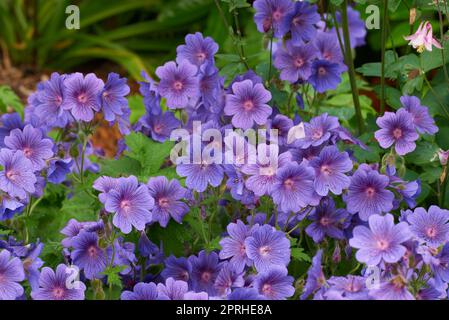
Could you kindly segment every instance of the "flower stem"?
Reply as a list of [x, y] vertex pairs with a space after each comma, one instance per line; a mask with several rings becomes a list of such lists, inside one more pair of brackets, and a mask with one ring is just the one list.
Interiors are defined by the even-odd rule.
[[270, 87], [271, 81], [272, 66], [273, 52], [273, 44], [274, 32], [272, 29], [270, 37], [270, 51], [269, 62], [268, 79], [268, 85], [266, 86]]
[[440, 4], [438, 1], [438, 12], [439, 20], [441, 44], [442, 48], [441, 51], [442, 59], [444, 74], [446, 80], [449, 84], [449, 75], [446, 64], [445, 53], [444, 36], [444, 32], [443, 27], [444, 29], [444, 23], [443, 18], [442, 11], [440, 8]]
[[381, 46], [381, 85], [380, 108], [380, 113], [382, 114], [384, 113], [385, 105], [385, 62], [386, 40], [387, 29], [388, 9], [388, 0], [385, 0], [384, 2], [382, 22]]

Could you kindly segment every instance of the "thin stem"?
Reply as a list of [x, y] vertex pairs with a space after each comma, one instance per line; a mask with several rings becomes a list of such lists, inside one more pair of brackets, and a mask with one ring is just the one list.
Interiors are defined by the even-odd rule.
[[244, 47], [242, 43], [242, 35], [239, 22], [238, 15], [238, 11], [236, 10], [233, 11], [234, 20], [236, 28], [236, 32], [240, 49], [241, 55], [240, 53], [240, 58], [241, 60], [244, 64], [247, 70], [249, 70], [250, 69], [248, 64], [246, 60], [245, 54]]
[[443, 179], [441, 182], [441, 188], [442, 189], [438, 188], [440, 190], [439, 193], [440, 198], [439, 199], [439, 204], [441, 208], [444, 208], [445, 202], [446, 191], [447, 187], [448, 175], [448, 167], [446, 164], [443, 169], [443, 175], [444, 173]]
[[350, 80], [355, 111], [358, 128], [358, 133], [361, 134], [364, 132], [364, 127], [365, 127], [362, 116], [359, 95], [357, 87], [354, 63], [352, 55], [352, 51], [350, 43], [349, 27], [347, 11], [348, 4], [348, 0], [344, 0], [342, 7], [342, 14], [343, 30], [345, 50], [346, 63], [348, 67], [348, 71]]
[[424, 73], [424, 80], [426, 83], [428, 87], [434, 96], [441, 108], [449, 119], [449, 113], [445, 106], [441, 101], [439, 97], [438, 93], [436, 93], [431, 84], [427, 78], [427, 77]]
[[384, 3], [383, 12], [382, 23], [381, 46], [381, 85], [380, 108], [380, 113], [382, 114], [384, 113], [385, 105], [385, 59], [386, 43], [387, 27], [388, 5], [388, 0], [385, 0]]
[[268, 79], [268, 87], [270, 86], [271, 82], [272, 65], [273, 51], [273, 44], [274, 32], [272, 29], [270, 37], [270, 53], [269, 62]]
[[443, 67], [445, 78], [448, 83], [449, 83], [449, 76], [446, 64], [445, 54], [444, 37], [444, 29], [443, 31], [444, 26], [443, 17], [440, 7], [440, 3], [438, 1], [438, 10], [439, 20], [440, 32], [440, 36], [442, 47], [441, 51]]

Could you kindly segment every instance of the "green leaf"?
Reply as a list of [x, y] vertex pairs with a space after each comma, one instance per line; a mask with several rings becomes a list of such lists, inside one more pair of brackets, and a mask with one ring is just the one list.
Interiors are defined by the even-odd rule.
[[128, 102], [130, 110], [131, 110], [130, 119], [131, 124], [133, 124], [137, 122], [145, 113], [145, 107], [143, 101], [143, 97], [140, 95], [133, 95], [128, 97]]
[[141, 173], [142, 169], [140, 162], [134, 159], [130, 158], [126, 156], [121, 157], [123, 158], [117, 159], [105, 159], [101, 164], [101, 174], [104, 175], [114, 177], [134, 175], [138, 177]]
[[8, 108], [11, 108], [17, 112], [23, 117], [23, 113], [24, 107], [20, 99], [9, 86], [3, 85], [1, 86], [0, 87], [0, 107], [1, 111], [5, 113], [8, 112]]
[[245, 8], [250, 6], [250, 4], [245, 0], [222, 0], [222, 2], [228, 3], [229, 7], [229, 12], [231, 12], [235, 10], [236, 9], [241, 8]]
[[303, 248], [291, 248], [291, 255], [293, 259], [300, 261], [311, 262], [311, 260], [310, 256], [305, 253]]
[[427, 165], [437, 159], [436, 155], [439, 149], [439, 148], [436, 144], [423, 141], [419, 141], [415, 150], [411, 153], [405, 156], [405, 158], [408, 163], [422, 165]]
[[107, 276], [107, 281], [108, 285], [115, 286], [121, 288], [122, 288], [122, 282], [119, 273], [125, 269], [126, 267], [122, 265], [117, 265], [115, 266], [107, 266], [106, 269], [100, 274]]

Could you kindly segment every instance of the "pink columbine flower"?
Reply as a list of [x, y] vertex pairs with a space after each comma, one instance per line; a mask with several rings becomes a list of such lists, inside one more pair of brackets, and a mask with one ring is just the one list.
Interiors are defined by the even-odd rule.
[[409, 41], [409, 45], [411, 45], [420, 53], [425, 50], [432, 51], [432, 45], [440, 49], [442, 48], [441, 44], [437, 40], [433, 38], [433, 32], [432, 27], [429, 21], [425, 21], [420, 23], [418, 30], [413, 34], [409, 36], [404, 38]]
[[438, 151], [438, 155], [441, 165], [445, 166], [446, 164], [447, 166], [449, 155], [449, 150], [445, 151], [441, 149]]

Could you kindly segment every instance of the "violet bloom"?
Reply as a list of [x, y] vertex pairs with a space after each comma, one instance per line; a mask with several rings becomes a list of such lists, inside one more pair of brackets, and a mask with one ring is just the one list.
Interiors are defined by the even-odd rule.
[[227, 231], [230, 237], [225, 237], [220, 241], [220, 245], [222, 248], [219, 254], [220, 259], [230, 259], [230, 263], [235, 267], [237, 271], [243, 271], [246, 265], [249, 266], [251, 265], [251, 261], [248, 257], [246, 253], [245, 240], [250, 234], [250, 230], [248, 226], [244, 224], [241, 220], [237, 220], [236, 223], [230, 223], [227, 227]]
[[312, 73], [308, 80], [310, 83], [318, 93], [323, 93], [328, 90], [333, 90], [337, 88], [341, 81], [341, 75], [342, 69], [339, 64], [330, 62], [327, 60], [315, 60], [312, 65]]
[[433, 33], [432, 26], [429, 21], [422, 21], [419, 26], [416, 32], [409, 36], [403, 38], [409, 41], [409, 45], [416, 49], [420, 53], [424, 52], [425, 50], [432, 51], [432, 45], [439, 49], [443, 49], [442, 48], [441, 44], [433, 37]]
[[216, 291], [214, 284], [222, 265], [219, 261], [218, 255], [214, 252], [207, 253], [203, 250], [199, 252], [198, 256], [190, 256], [188, 260], [191, 263], [192, 269], [191, 277], [193, 290], [197, 292], [202, 291], [206, 292], [210, 295], [215, 295]]
[[313, 159], [309, 163], [315, 170], [316, 178], [314, 182], [314, 187], [317, 193], [322, 196], [326, 196], [330, 191], [339, 196], [345, 188], [346, 189], [349, 185], [351, 180], [345, 173], [351, 171], [353, 166], [352, 162], [347, 152], [340, 153], [336, 146], [328, 146], [323, 148], [319, 156]]
[[66, 177], [67, 173], [68, 174], [72, 171], [72, 167], [74, 163], [73, 159], [69, 158], [65, 158], [67, 159], [56, 159], [50, 160], [49, 166], [47, 172], [47, 180], [52, 183], [55, 184], [59, 184], [65, 181]]
[[209, 296], [207, 292], [196, 292], [190, 291], [184, 294], [184, 300], [209, 300]]
[[87, 279], [101, 278], [102, 276], [99, 274], [105, 269], [108, 262], [106, 253], [103, 249], [99, 247], [97, 234], [93, 232], [88, 232], [82, 229], [79, 234], [72, 239], [72, 245], [74, 249], [71, 254], [71, 257], [75, 265], [76, 265], [83, 269]]
[[356, 254], [357, 260], [370, 266], [378, 265], [382, 261], [389, 263], [394, 263], [400, 260], [406, 252], [406, 247], [401, 244], [410, 239], [411, 235], [407, 222], [401, 222], [395, 225], [393, 216], [389, 214], [382, 216], [376, 214], [370, 216], [368, 220], [369, 228], [362, 226], [356, 226], [353, 231], [353, 238], [349, 239], [349, 244], [353, 247], [359, 249]]
[[257, 26], [257, 30], [262, 33], [266, 33], [273, 29], [274, 36], [278, 38], [282, 38], [289, 30], [290, 26], [290, 22], [287, 16], [293, 9], [293, 3], [289, 0], [256, 0], [253, 4], [254, 9], [255, 8], [256, 12], [254, 16], [254, 20]]
[[107, 199], [107, 194], [112, 190], [117, 188], [118, 184], [118, 178], [114, 178], [106, 176], [101, 176], [94, 181], [93, 186], [94, 189], [100, 191], [99, 198], [100, 202], [105, 203]]
[[254, 84], [251, 80], [245, 80], [243, 81], [234, 83], [232, 86], [233, 93], [227, 95], [226, 104], [224, 110], [225, 115], [232, 116], [232, 123], [236, 128], [247, 129], [251, 128], [254, 124], [254, 122], [259, 125], [265, 124], [272, 111], [271, 107], [267, 104], [272, 98], [271, 93], [265, 89], [263, 85], [259, 83]]
[[351, 178], [351, 183], [348, 189], [348, 193], [344, 198], [349, 212], [354, 214], [359, 213], [360, 218], [364, 221], [368, 220], [369, 216], [385, 212], [389, 212], [393, 207], [394, 194], [385, 188], [389, 185], [389, 179], [387, 176], [379, 174], [377, 171], [370, 168], [366, 165], [361, 165]]
[[315, 176], [312, 168], [303, 162], [299, 165], [293, 162], [280, 168], [277, 173], [275, 183], [271, 194], [274, 202], [282, 212], [291, 212], [289, 211], [297, 212], [316, 200], [314, 187], [313, 186]]
[[398, 275], [393, 277], [389, 280], [381, 282], [378, 288], [370, 289], [368, 294], [376, 300], [415, 300], [415, 298], [412, 294], [408, 289], [406, 280], [402, 275]]
[[315, 147], [320, 145], [326, 142], [331, 138], [331, 134], [335, 132], [340, 126], [339, 122], [337, 117], [330, 116], [326, 113], [324, 113], [319, 116], [312, 118], [309, 123], [305, 122], [304, 125], [305, 138], [298, 140], [301, 149], [307, 149], [311, 146]]
[[361, 276], [349, 275], [345, 277], [337, 277], [333, 276], [326, 282], [330, 285], [329, 290], [335, 291], [339, 293], [344, 298], [352, 300], [370, 300], [366, 284], [367, 279]]
[[419, 133], [425, 133], [433, 135], [438, 132], [438, 128], [435, 124], [434, 120], [429, 114], [428, 107], [421, 105], [420, 99], [414, 96], [409, 96], [405, 95], [400, 98], [401, 103], [404, 108], [412, 115], [413, 119], [413, 123], [415, 127]]
[[152, 283], [147, 283], [139, 282], [134, 286], [133, 291], [122, 291], [120, 299], [123, 300], [157, 300], [158, 298], [158, 293], [156, 284]]
[[154, 205], [154, 200], [149, 193], [148, 188], [144, 185], [139, 185], [136, 177], [132, 176], [127, 178], [118, 178], [117, 183], [117, 188], [110, 191], [107, 195], [105, 205], [106, 211], [114, 213], [113, 222], [114, 226], [118, 227], [123, 233], [127, 234], [131, 232], [133, 226], [140, 231], [144, 229], [146, 224], [147, 223], [151, 222], [152, 216], [150, 211]]
[[264, 225], [262, 226], [255, 226], [252, 231], [250, 236], [245, 241], [246, 252], [248, 257], [252, 260], [257, 271], [262, 272], [269, 271], [274, 266], [278, 266], [283, 267], [287, 266], [290, 261], [290, 243], [283, 232], [277, 230], [273, 227], [269, 225]]
[[308, 235], [312, 237], [314, 241], [318, 243], [322, 241], [326, 235], [332, 238], [339, 239], [343, 239], [344, 235], [342, 229], [342, 225], [345, 219], [348, 215], [348, 212], [344, 209], [336, 209], [335, 204], [332, 198], [327, 199], [327, 201], [323, 201], [319, 206], [315, 208], [311, 214], [310, 213], [309, 219], [313, 221], [305, 230]]
[[198, 66], [198, 67], [204, 64], [214, 64], [214, 56], [218, 50], [218, 44], [210, 37], [204, 38], [200, 32], [196, 32], [195, 34], [188, 34], [185, 38], [186, 45], [181, 45], [177, 47], [177, 57], [176, 59], [177, 63], [181, 63], [184, 60], [186, 60], [192, 64]]
[[165, 284], [161, 283], [157, 284], [158, 298], [160, 300], [183, 300], [185, 295], [188, 291], [188, 285], [186, 281], [176, 280], [172, 278], [167, 278]]
[[286, 49], [280, 49], [276, 51], [274, 62], [274, 66], [280, 70], [281, 70], [280, 79], [295, 83], [300, 80], [307, 80], [310, 76], [312, 72], [311, 65], [312, 67], [312, 61], [316, 58], [317, 50], [312, 43], [304, 44], [299, 44], [295, 45], [290, 40], [286, 45]]
[[243, 272], [235, 269], [233, 265], [228, 262], [225, 262], [222, 267], [217, 276], [215, 281], [214, 286], [219, 296], [225, 296], [231, 293], [232, 288], [236, 288], [243, 287], [245, 283], [243, 276]]
[[147, 184], [150, 195], [154, 198], [155, 202], [152, 212], [153, 221], [158, 221], [162, 227], [166, 227], [171, 216], [177, 223], [182, 223], [183, 216], [189, 211], [189, 207], [184, 202], [179, 201], [185, 197], [187, 190], [181, 186], [178, 180], [174, 179], [170, 181], [164, 176], [150, 178]]
[[449, 239], [449, 210], [440, 209], [439, 206], [431, 205], [427, 213], [424, 208], [420, 207], [415, 209], [412, 213], [407, 215], [407, 220], [410, 224], [410, 229], [414, 236], [431, 247], [437, 247], [446, 243]]
[[261, 295], [255, 288], [250, 288], [244, 287], [246, 288], [236, 288], [232, 293], [228, 295], [227, 300], [266, 300], [265, 296]]
[[181, 123], [174, 115], [171, 111], [167, 111], [157, 115], [150, 114], [145, 116], [139, 121], [140, 125], [144, 128], [148, 128], [152, 139], [162, 143], [169, 139], [172, 131], [180, 127]]
[[11, 253], [5, 249], [0, 251], [0, 300], [14, 300], [18, 297], [22, 296], [24, 292], [23, 287], [18, 283], [25, 280], [25, 274], [22, 263], [19, 258], [11, 256]]
[[288, 275], [287, 268], [273, 267], [266, 271], [260, 273], [255, 277], [254, 282], [254, 288], [256, 288], [260, 294], [264, 295], [267, 299], [272, 300], [283, 300], [294, 295], [295, 291], [294, 287], [292, 285], [294, 278]]
[[223, 169], [220, 165], [216, 164], [209, 164], [205, 163], [203, 164], [178, 164], [176, 167], [176, 171], [178, 175], [182, 177], [186, 177], [186, 186], [191, 189], [201, 192], [205, 191], [209, 183], [212, 187], [218, 187], [221, 183], [223, 179], [224, 175]]
[[333, 63], [341, 64], [346, 70], [346, 66], [343, 64], [344, 58], [341, 51], [340, 46], [338, 42], [338, 39], [335, 34], [329, 32], [325, 32], [319, 31], [314, 40], [314, 45], [318, 50], [320, 59], [326, 60]]
[[23, 129], [24, 125], [22, 122], [21, 116], [16, 112], [12, 113], [8, 113], [4, 114], [0, 117], [0, 147], [5, 147], [4, 142], [4, 138], [9, 135], [11, 131], [18, 128], [19, 129]]
[[128, 107], [128, 101], [125, 96], [129, 94], [130, 88], [127, 84], [127, 78], [120, 78], [119, 74], [113, 73], [108, 73], [108, 79], [100, 95], [99, 96], [102, 107], [104, 118], [107, 121], [111, 122], [116, 120], [116, 116], [120, 116], [123, 115], [123, 107]]
[[416, 131], [414, 125], [414, 119], [411, 113], [401, 108], [396, 113], [390, 112], [385, 112], [384, 116], [377, 118], [376, 123], [382, 129], [375, 131], [375, 137], [382, 148], [386, 149], [390, 147], [394, 144], [396, 152], [400, 155], [404, 155], [413, 151], [416, 147], [415, 141], [419, 138], [419, 134]]
[[80, 73], [76, 73], [69, 75], [64, 81], [65, 89], [65, 96], [63, 101], [62, 108], [70, 111], [74, 118], [77, 120], [88, 122], [94, 119], [94, 111], [98, 112], [101, 107], [98, 98], [102, 91], [104, 86], [104, 82], [96, 77], [96, 75], [92, 73], [87, 74], [85, 77]]
[[192, 270], [192, 266], [189, 260], [184, 257], [177, 258], [172, 255], [169, 257], [164, 260], [165, 267], [161, 274], [164, 279], [173, 278], [176, 280], [181, 280], [190, 283], [190, 281]]
[[76, 269], [71, 269], [63, 264], [57, 266], [55, 273], [50, 267], [44, 267], [41, 272], [39, 280], [39, 288], [31, 292], [31, 297], [35, 300], [84, 300], [86, 287], [85, 284], [79, 281], [75, 281], [71, 280], [76, 273]]
[[299, 1], [294, 3], [294, 9], [287, 13], [287, 20], [290, 24], [290, 29], [292, 36], [293, 41], [298, 44], [303, 41], [308, 41], [313, 40], [316, 35], [317, 29], [316, 24], [322, 20], [318, 12], [316, 5], [312, 5], [306, 2], [301, 2]]
[[321, 288], [326, 283], [326, 279], [323, 272], [321, 264], [322, 260], [323, 250], [319, 249], [316, 253], [314, 257], [312, 258], [312, 262], [311, 266], [307, 272], [307, 278], [306, 283], [304, 287], [303, 292], [300, 297], [301, 300], [305, 300], [307, 298], [312, 294]]
[[24, 200], [27, 196], [27, 193], [35, 193], [35, 184], [37, 181], [36, 177], [33, 172], [33, 165], [31, 161], [24, 156], [23, 152], [19, 150], [15, 152], [4, 148], [0, 150], [0, 164], [3, 168], [3, 171], [0, 171], [0, 189], [5, 192], [6, 192], [12, 197], [17, 197]]
[[166, 63], [162, 66], [156, 69], [156, 75], [159, 77], [160, 81], [158, 88], [159, 94], [163, 97], [167, 99], [167, 106], [172, 109], [181, 108], [185, 108], [188, 104], [190, 99], [198, 98], [199, 94], [199, 89], [198, 78], [196, 77], [197, 71], [197, 67], [184, 60], [177, 65], [172, 61]]
[[278, 140], [278, 144], [281, 146], [286, 145], [291, 137], [289, 137], [291, 134], [290, 130], [293, 126], [293, 120], [288, 117], [282, 114], [277, 114], [277, 115], [267, 121], [266, 128], [266, 129], [268, 133], [272, 130], [277, 130]]
[[50, 139], [42, 138], [42, 132], [39, 128], [34, 128], [30, 125], [26, 125], [23, 130], [15, 129], [11, 131], [9, 136], [5, 137], [4, 142], [6, 146], [13, 151], [20, 150], [23, 152], [24, 156], [30, 160], [32, 164], [33, 171], [38, 171], [42, 169], [46, 166], [46, 160], [53, 156], [53, 143]]

